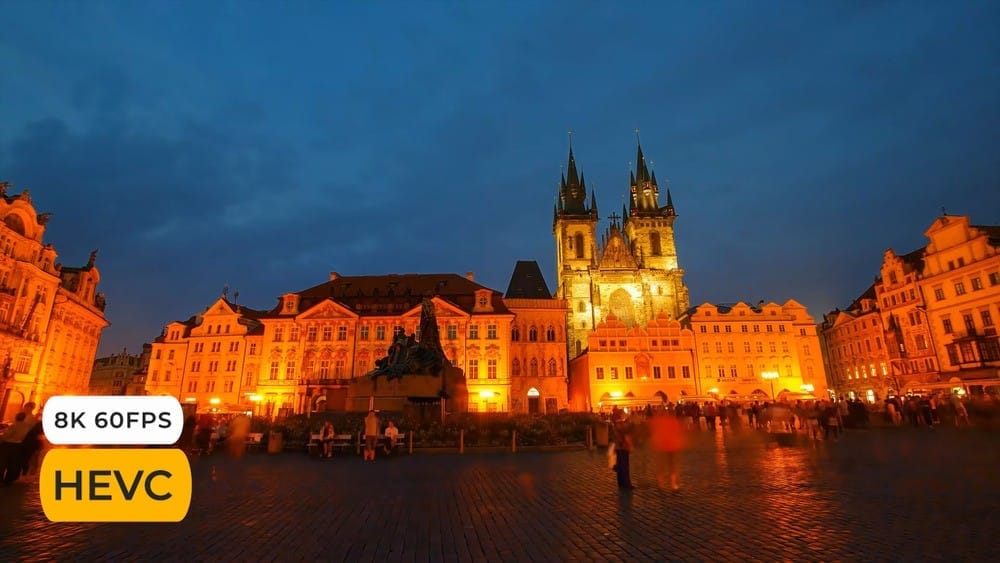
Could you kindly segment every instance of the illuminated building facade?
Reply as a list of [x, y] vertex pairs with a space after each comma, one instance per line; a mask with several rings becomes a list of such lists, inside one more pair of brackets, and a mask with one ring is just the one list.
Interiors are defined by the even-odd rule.
[[[511, 298], [474, 282], [471, 273], [464, 277], [453, 274], [419, 274], [367, 276], [342, 276], [332, 272], [329, 281], [306, 290], [282, 294], [276, 307], [268, 311], [252, 310], [221, 297], [201, 315], [167, 325], [162, 335], [154, 341], [146, 385], [149, 394], [169, 394], [202, 407], [251, 411], [269, 416], [324, 410], [342, 410], [357, 407], [348, 403], [350, 380], [368, 374], [375, 366], [375, 361], [385, 356], [395, 334], [402, 333], [418, 336], [422, 299], [432, 298], [444, 352], [450, 361], [465, 372], [469, 411], [544, 412], [566, 408], [565, 336], [560, 323], [565, 317], [565, 308], [545, 291], [522, 293], [525, 268], [519, 263], [511, 282]], [[406, 385], [396, 380], [385, 385]]]
[[65, 267], [56, 262], [57, 254], [52, 244], [42, 242], [50, 214], [38, 214], [27, 189], [18, 195], [8, 195], [9, 183], [0, 183], [0, 351], [0, 420], [9, 420], [29, 400], [41, 406], [52, 395], [86, 394], [101, 332], [108, 324], [104, 315], [105, 302], [103, 294], [96, 292], [101, 276], [95, 264], [96, 252], [92, 253], [89, 261], [83, 268]]
[[1000, 386], [1000, 346], [997, 333], [997, 319], [1000, 313], [1000, 226], [971, 226], [969, 216], [944, 215], [937, 218], [925, 233], [929, 241], [923, 256], [923, 269], [920, 282], [940, 368], [940, 382], [966, 386], [977, 385]]
[[[939, 389], [958, 390], [1000, 386], [1000, 353], [995, 320], [1000, 313], [1000, 227], [971, 225], [969, 216], [943, 215], [935, 220], [925, 233], [929, 241], [927, 246], [902, 256], [890, 249], [885, 252], [879, 277], [871, 289], [846, 311], [833, 311], [827, 315], [823, 330], [828, 362], [838, 394], [856, 393], [865, 398], [882, 398], [887, 394]], [[877, 346], [869, 353], [869, 342]]]
[[[793, 300], [781, 304], [760, 302], [756, 307], [742, 302], [726, 305], [703, 304], [694, 308], [681, 319], [694, 335], [695, 351], [698, 367], [698, 393], [723, 399], [743, 400], [750, 399], [792, 399], [811, 396], [826, 397], [826, 377], [816, 324], [804, 306]], [[766, 379], [767, 374], [778, 374], [775, 379]]]
[[613, 312], [588, 334], [588, 345], [584, 352], [570, 361], [570, 409], [578, 411], [607, 411], [614, 407], [644, 407], [648, 404], [658, 405], [668, 401], [676, 402], [680, 397], [697, 395], [697, 365], [694, 353], [694, 337], [692, 331], [662, 312], [643, 326], [630, 326], [616, 318]]
[[884, 396], [888, 390], [899, 387], [891, 375], [890, 368], [894, 355], [889, 347], [882, 315], [877, 306], [875, 286], [871, 286], [844, 311], [836, 310], [826, 315], [822, 328], [826, 346], [828, 369], [834, 392], [839, 396], [873, 401]]
[[581, 354], [589, 341], [589, 333], [611, 315], [628, 327], [644, 327], [662, 312], [671, 318], [677, 319], [689, 306], [688, 290], [683, 281], [683, 271], [678, 264], [673, 225], [676, 217], [671, 195], [667, 189], [665, 207], [659, 206], [659, 188], [655, 174], [650, 172], [640, 146], [637, 153], [636, 172], [630, 174], [629, 189], [630, 203], [620, 216], [612, 214], [609, 226], [599, 241], [597, 228], [599, 219], [595, 195], [591, 192], [589, 200], [584, 176], [578, 173], [574, 155], [571, 148], [566, 175], [561, 178], [553, 222], [553, 231], [556, 243], [556, 261], [558, 284], [556, 296], [567, 303], [569, 310], [567, 322], [567, 344], [570, 359]]

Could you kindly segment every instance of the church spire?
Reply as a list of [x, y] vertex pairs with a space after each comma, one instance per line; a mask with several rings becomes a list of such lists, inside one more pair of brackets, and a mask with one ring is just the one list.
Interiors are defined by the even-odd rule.
[[578, 172], [572, 145], [570, 145], [567, 165], [565, 174], [561, 177], [559, 198], [560, 202], [559, 209], [563, 212], [570, 215], [581, 215], [588, 214], [585, 181], [583, 175]]

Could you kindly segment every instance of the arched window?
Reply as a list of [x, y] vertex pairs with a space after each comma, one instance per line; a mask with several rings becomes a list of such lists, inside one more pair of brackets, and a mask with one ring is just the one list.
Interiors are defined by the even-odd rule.
[[511, 339], [514, 343], [520, 340], [519, 333], [519, 328], [515, 325], [516, 326], [512, 326], [511, 333]]
[[521, 367], [519, 359], [513, 359], [511, 366], [511, 372], [512, 376], [519, 376], [521, 371]]
[[553, 326], [549, 326], [546, 331], [546, 340], [549, 342], [554, 342], [556, 338], [555, 337], [555, 330]]
[[654, 256], [659, 256], [662, 254], [660, 234], [658, 232], [654, 232], [650, 234], [650, 238], [651, 254]]
[[538, 376], [538, 363], [537, 359], [533, 358], [530, 363], [530, 374], [533, 378]]
[[532, 326], [529, 330], [529, 341], [532, 342], [536, 342], [538, 339], [538, 333], [536, 327]]
[[550, 359], [548, 363], [548, 377], [555, 377], [557, 373], [557, 365], [555, 359]]
[[585, 257], [584, 254], [584, 236], [580, 233], [574, 234], [574, 240], [575, 254], [577, 259], [581, 259]]

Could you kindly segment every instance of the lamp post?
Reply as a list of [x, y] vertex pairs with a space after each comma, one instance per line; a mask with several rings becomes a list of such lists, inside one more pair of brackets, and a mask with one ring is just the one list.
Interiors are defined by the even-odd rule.
[[765, 371], [761, 373], [761, 377], [769, 381], [770, 385], [771, 393], [771, 401], [775, 400], [774, 391], [774, 385], [773, 381], [779, 377], [779, 373], [776, 371]]

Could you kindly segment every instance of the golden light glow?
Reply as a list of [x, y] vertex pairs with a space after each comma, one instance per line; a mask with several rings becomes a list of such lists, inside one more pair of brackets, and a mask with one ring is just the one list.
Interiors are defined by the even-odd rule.
[[209, 403], [213, 405], [217, 405], [221, 403], [221, 401], [219, 398], [215, 397], [214, 397], [209, 400]]
[[803, 384], [801, 387], [802, 390], [806, 392], [812, 393], [815, 389], [814, 385], [810, 384]]
[[610, 396], [615, 398], [619, 398], [623, 396], [623, 393], [620, 391], [612, 391], [610, 394]]
[[766, 380], [773, 380], [779, 378], [779, 373], [776, 371], [761, 371], [761, 377]]
[[256, 402], [261, 402], [263, 398], [260, 394], [254, 394], [249, 397], [249, 401]]
[[490, 391], [480, 391], [479, 396], [484, 399], [491, 398], [494, 396], [494, 392]]
[[194, 397], [187, 397], [186, 399], [185, 397], [185, 402], [192, 403], [196, 402], [196, 398]]
[[719, 390], [717, 387], [712, 387], [714, 388], [708, 389], [709, 393], [714, 394], [718, 394]]

